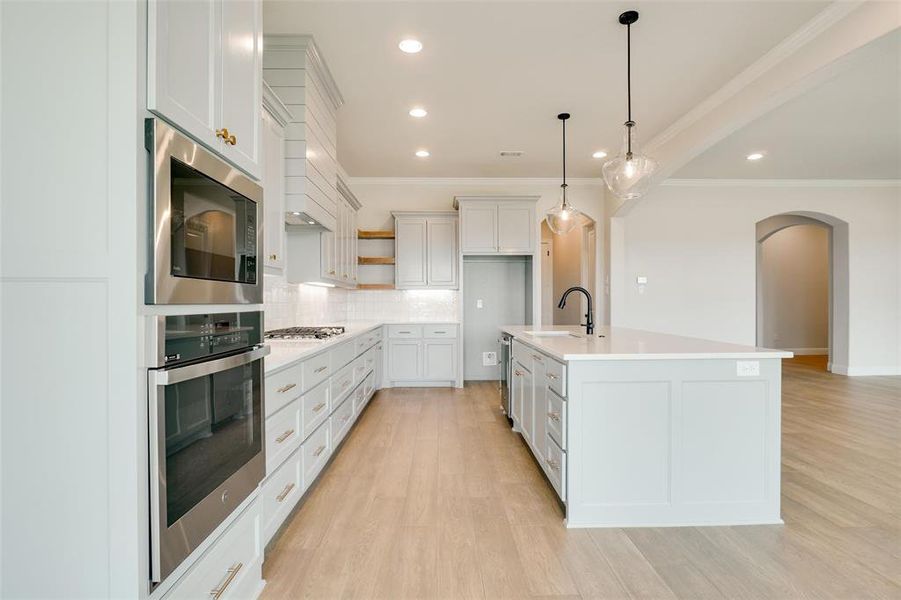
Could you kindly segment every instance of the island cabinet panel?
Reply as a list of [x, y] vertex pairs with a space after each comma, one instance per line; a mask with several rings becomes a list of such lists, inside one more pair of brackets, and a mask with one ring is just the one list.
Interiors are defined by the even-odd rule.
[[548, 463], [542, 459], [546, 454], [547, 418], [547, 397], [548, 391], [546, 375], [546, 365], [540, 354], [536, 353], [533, 356], [531, 373], [533, 390], [532, 395], [533, 405], [532, 428], [530, 435], [532, 442], [533, 452], [546, 472], [548, 469]]
[[567, 527], [720, 525], [780, 523], [780, 455], [781, 365], [780, 358], [759, 358], [760, 375], [743, 376], [734, 358], [654, 360], [578, 360], [568, 362], [566, 410], [566, 479]]

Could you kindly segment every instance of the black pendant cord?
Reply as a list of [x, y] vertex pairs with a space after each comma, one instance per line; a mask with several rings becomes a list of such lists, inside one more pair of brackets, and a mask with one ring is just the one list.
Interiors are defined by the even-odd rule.
[[631, 146], [632, 138], [632, 128], [635, 124], [632, 118], [631, 91], [631, 25], [638, 21], [639, 15], [637, 11], [628, 11], [621, 14], [619, 18], [619, 22], [627, 26], [627, 111], [628, 115], [625, 125], [627, 128], [627, 151], [626, 156], [627, 160], [631, 160], [632, 156], [632, 150]]
[[562, 203], [563, 207], [567, 207], [567, 197], [566, 190], [568, 186], [566, 182], [566, 120], [570, 118], [570, 113], [560, 113], [558, 117], [562, 122], [562, 147], [563, 169], [563, 182], [561, 186], [562, 190]]

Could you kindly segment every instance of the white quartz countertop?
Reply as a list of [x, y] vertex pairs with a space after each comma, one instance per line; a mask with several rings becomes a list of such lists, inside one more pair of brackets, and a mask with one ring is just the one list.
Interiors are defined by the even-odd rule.
[[[501, 331], [508, 333], [521, 342], [562, 361], [591, 360], [731, 359], [791, 358], [793, 354], [787, 351], [762, 348], [626, 328], [598, 326], [590, 337], [585, 334], [584, 327], [572, 326], [545, 326], [538, 328], [530, 326], [501, 326]], [[536, 330], [541, 332], [552, 331], [569, 333], [573, 335], [555, 336], [535, 335]]]
[[267, 340], [266, 343], [271, 350], [264, 360], [265, 374], [273, 373], [298, 361], [319, 353], [365, 333], [386, 325], [431, 324], [458, 324], [458, 321], [394, 321], [344, 324], [345, 330], [344, 334], [321, 340]]

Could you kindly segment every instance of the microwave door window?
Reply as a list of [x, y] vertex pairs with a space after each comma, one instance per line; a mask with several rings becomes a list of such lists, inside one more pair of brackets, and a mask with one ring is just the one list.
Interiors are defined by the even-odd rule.
[[256, 205], [248, 199], [172, 158], [171, 209], [171, 268], [174, 276], [242, 283], [256, 283]]

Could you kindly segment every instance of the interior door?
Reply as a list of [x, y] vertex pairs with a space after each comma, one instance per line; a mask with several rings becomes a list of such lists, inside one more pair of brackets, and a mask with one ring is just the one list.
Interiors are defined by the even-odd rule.
[[220, 88], [221, 116], [216, 128], [227, 128], [230, 134], [234, 136], [234, 143], [223, 143], [223, 154], [246, 171], [256, 177], [260, 177], [260, 115], [262, 100], [262, 27], [261, 1], [221, 1], [221, 84]]

